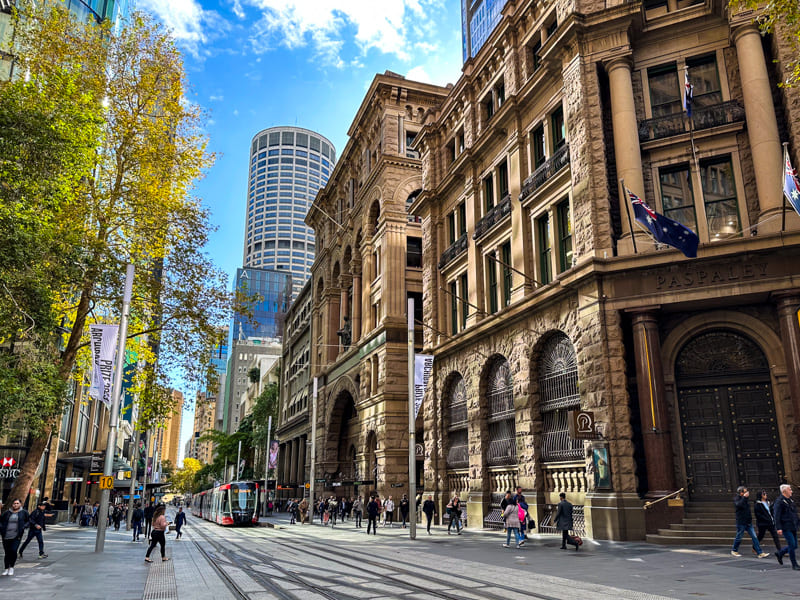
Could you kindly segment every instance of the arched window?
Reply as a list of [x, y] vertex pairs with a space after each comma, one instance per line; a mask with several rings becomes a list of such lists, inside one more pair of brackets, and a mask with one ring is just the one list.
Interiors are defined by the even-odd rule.
[[511, 465], [516, 463], [516, 449], [515, 420], [513, 390], [513, 382], [508, 361], [501, 357], [496, 359], [490, 370], [487, 382], [487, 419], [489, 430], [489, 442], [487, 454], [487, 461], [490, 466], [503, 465]]
[[543, 433], [541, 457], [544, 462], [553, 462], [579, 460], [583, 458], [583, 441], [571, 439], [568, 432], [568, 411], [579, 408], [580, 402], [577, 381], [577, 362], [573, 344], [565, 334], [559, 333], [550, 338], [543, 347], [541, 356], [539, 385], [540, 409], [543, 425]]
[[466, 468], [469, 463], [466, 388], [463, 378], [456, 373], [451, 382], [446, 396], [448, 400], [446, 416], [447, 436], [448, 440], [447, 467], [451, 469]]

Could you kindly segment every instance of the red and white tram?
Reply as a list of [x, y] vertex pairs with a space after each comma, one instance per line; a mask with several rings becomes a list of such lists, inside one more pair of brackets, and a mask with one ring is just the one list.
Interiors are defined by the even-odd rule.
[[191, 503], [191, 509], [192, 515], [222, 525], [230, 526], [254, 524], [258, 522], [258, 483], [250, 481], [226, 483], [193, 495]]

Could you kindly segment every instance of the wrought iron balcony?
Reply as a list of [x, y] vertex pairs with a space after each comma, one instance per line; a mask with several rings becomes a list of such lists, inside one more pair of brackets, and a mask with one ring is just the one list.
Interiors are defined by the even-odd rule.
[[467, 250], [468, 242], [467, 234], [465, 233], [460, 237], [448, 248], [441, 255], [438, 265], [440, 269], [446, 265]]
[[489, 211], [476, 225], [475, 232], [472, 239], [477, 240], [487, 232], [497, 223], [511, 212], [510, 194], [506, 194], [497, 205], [493, 207]]
[[[692, 120], [695, 130], [702, 130], [743, 121], [745, 117], [744, 107], [738, 101], [730, 101], [706, 107], [696, 107], [693, 112]], [[689, 132], [689, 122], [684, 113], [680, 112], [669, 115], [640, 121], [638, 131], [640, 143], [671, 137]]]
[[523, 200], [529, 196], [567, 165], [570, 161], [569, 148], [569, 144], [565, 144], [560, 148], [543, 164], [538, 168], [524, 181], [520, 195], [520, 200]]

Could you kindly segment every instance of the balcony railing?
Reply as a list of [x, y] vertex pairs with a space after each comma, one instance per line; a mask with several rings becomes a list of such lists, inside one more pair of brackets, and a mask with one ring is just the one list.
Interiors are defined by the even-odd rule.
[[467, 250], [468, 242], [467, 234], [465, 233], [442, 253], [438, 265], [440, 269], [446, 265]]
[[[730, 101], [706, 107], [695, 107], [692, 118], [695, 130], [702, 130], [743, 121], [745, 117], [744, 107], [738, 101]], [[639, 123], [639, 139], [640, 143], [671, 137], [689, 132], [689, 122], [684, 113], [680, 112], [665, 116], [644, 120]]]
[[570, 159], [569, 150], [569, 145], [565, 144], [560, 148], [543, 164], [538, 168], [524, 181], [520, 195], [520, 200], [524, 200], [555, 175], [564, 167], [569, 164]]
[[472, 239], [476, 240], [479, 239], [495, 225], [511, 212], [510, 194], [506, 194], [497, 205], [493, 207], [489, 211], [476, 225], [475, 232]]

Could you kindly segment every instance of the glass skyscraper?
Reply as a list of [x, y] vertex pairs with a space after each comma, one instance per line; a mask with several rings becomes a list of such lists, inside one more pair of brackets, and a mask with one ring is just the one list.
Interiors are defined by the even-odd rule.
[[293, 288], [292, 297], [296, 296], [309, 277], [315, 254], [314, 232], [303, 221], [319, 189], [326, 185], [336, 160], [335, 149], [329, 140], [312, 131], [295, 127], [274, 127], [259, 132], [252, 140], [251, 146], [243, 265], [291, 273]]
[[128, 16], [131, 8], [131, 4], [130, 0], [62, 0], [66, 7], [82, 19], [92, 19], [96, 22], [99, 23], [106, 19], [110, 20], [116, 29], [119, 25], [121, 20]]
[[233, 348], [236, 341], [254, 339], [274, 339], [282, 337], [284, 315], [288, 309], [291, 299], [293, 277], [291, 273], [257, 268], [239, 268], [233, 286], [233, 291], [250, 296], [258, 296], [258, 301], [247, 304], [252, 315], [234, 314], [230, 328], [228, 348]]

